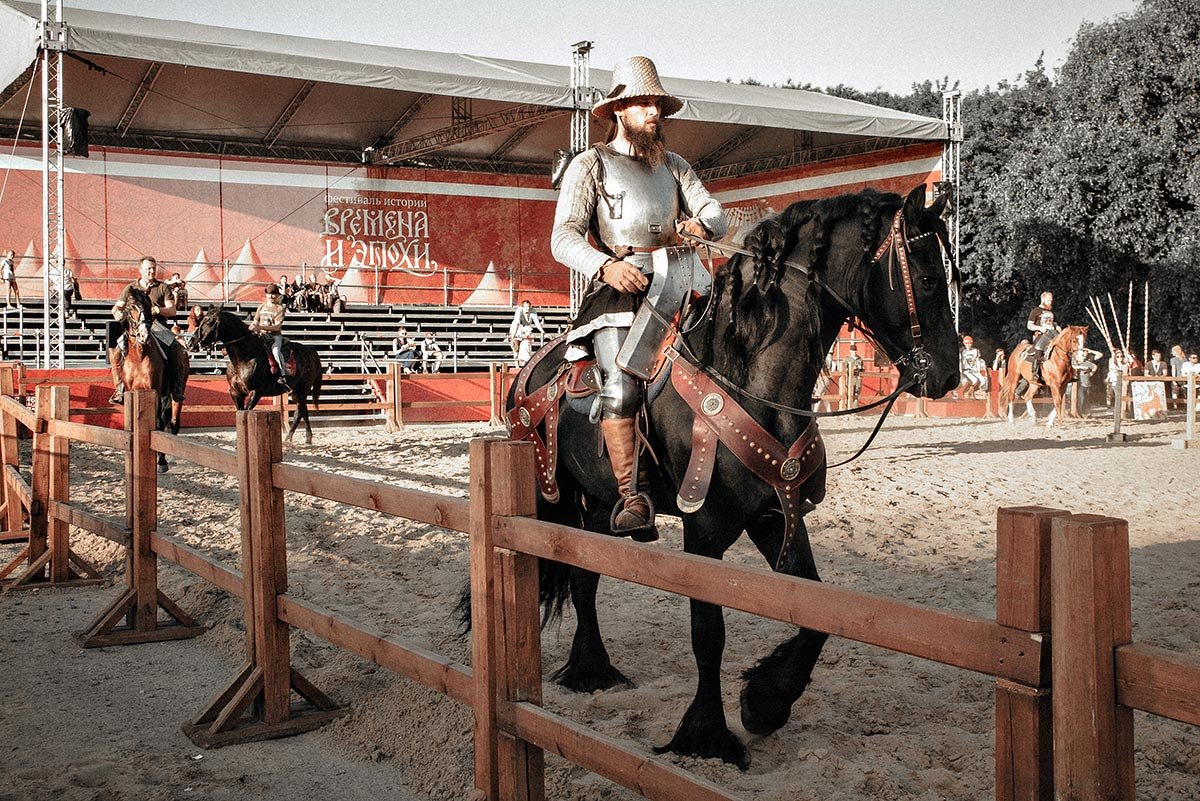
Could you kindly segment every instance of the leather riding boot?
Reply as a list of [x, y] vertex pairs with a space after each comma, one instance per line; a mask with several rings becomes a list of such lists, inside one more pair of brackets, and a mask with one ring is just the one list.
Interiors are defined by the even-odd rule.
[[[614, 509], [612, 517], [612, 531], [617, 534], [631, 533], [639, 541], [654, 541], [658, 536], [654, 527], [654, 515], [646, 496], [634, 491], [633, 474], [637, 440], [634, 418], [601, 419], [600, 425], [620, 497]], [[644, 472], [639, 469], [639, 479], [644, 481]]]
[[119, 349], [114, 348], [110, 350], [110, 368], [114, 391], [109, 400], [110, 403], [117, 404], [123, 404], [123, 397], [125, 388], [121, 374], [121, 366], [120, 361], [115, 361], [113, 351], [116, 351], [115, 358], [121, 360]]

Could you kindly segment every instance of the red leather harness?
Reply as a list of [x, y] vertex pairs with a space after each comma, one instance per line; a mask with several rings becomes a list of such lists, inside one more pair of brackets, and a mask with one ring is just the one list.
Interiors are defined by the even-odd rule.
[[814, 505], [824, 498], [824, 481], [804, 492], [806, 484], [825, 463], [825, 449], [816, 420], [812, 419], [801, 434], [790, 447], [786, 447], [760, 425], [723, 389], [708, 375], [670, 349], [667, 356], [672, 362], [672, 385], [694, 412], [691, 456], [677, 499], [681, 512], [695, 512], [703, 505], [710, 483], [715, 462], [716, 442], [724, 444], [743, 465], [775, 490], [780, 503], [784, 521], [783, 543], [775, 566], [781, 566], [788, 556], [806, 501]]
[[[534, 443], [540, 492], [546, 500], [552, 503], [560, 499], [556, 478], [558, 416], [561, 398], [567, 381], [569, 370], [560, 370], [551, 381], [531, 393], [527, 393], [527, 385], [534, 368], [566, 338], [566, 334], [562, 334], [542, 347], [521, 369], [514, 381], [513, 390], [514, 405], [505, 416], [510, 438], [514, 440], [529, 440]], [[538, 432], [538, 427], [544, 421], [545, 440]]]

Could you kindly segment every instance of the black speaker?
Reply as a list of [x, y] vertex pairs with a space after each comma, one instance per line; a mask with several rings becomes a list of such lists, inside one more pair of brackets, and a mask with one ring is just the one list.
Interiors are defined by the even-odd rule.
[[91, 112], [81, 108], [64, 108], [63, 113], [62, 138], [61, 146], [64, 154], [75, 156], [88, 157], [88, 120]]

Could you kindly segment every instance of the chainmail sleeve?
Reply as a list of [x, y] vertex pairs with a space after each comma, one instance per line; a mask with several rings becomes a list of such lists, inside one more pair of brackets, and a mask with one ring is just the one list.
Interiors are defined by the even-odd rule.
[[728, 222], [720, 203], [711, 195], [689, 163], [676, 153], [670, 152], [668, 156], [668, 163], [680, 187], [688, 216], [699, 220], [714, 240], [719, 240], [727, 234]]
[[587, 239], [592, 217], [595, 211], [597, 192], [596, 188], [598, 155], [594, 149], [590, 149], [575, 157], [568, 167], [562, 182], [551, 235], [551, 251], [557, 261], [588, 278], [592, 277], [611, 257], [591, 245]]

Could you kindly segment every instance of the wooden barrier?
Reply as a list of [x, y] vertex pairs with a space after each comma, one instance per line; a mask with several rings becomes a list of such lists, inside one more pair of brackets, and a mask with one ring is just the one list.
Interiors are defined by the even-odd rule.
[[[208, 629], [198, 624], [158, 587], [156, 555], [151, 546], [152, 533], [157, 525], [157, 459], [149, 443], [156, 423], [157, 397], [153, 390], [125, 393], [126, 432], [130, 442], [126, 470], [127, 524], [130, 534], [130, 544], [126, 551], [126, 590], [79, 635], [84, 648], [192, 638]], [[158, 619], [159, 607], [167, 613], [169, 620], [164, 622]]]
[[[288, 735], [320, 725], [344, 713], [290, 665], [289, 630], [292, 625], [471, 706], [475, 717], [475, 785], [487, 801], [542, 801], [544, 748], [656, 801], [730, 799], [722, 789], [637, 746], [617, 742], [542, 708], [537, 559], [546, 558], [698, 599], [992, 676], [996, 679], [996, 799], [1133, 799], [1133, 708], [1200, 725], [1200, 660], [1131, 642], [1126, 522], [1035, 507], [999, 509], [997, 516], [996, 619], [957, 614], [537, 521], [532, 445], [482, 437], [471, 442], [470, 500], [460, 501], [282, 463], [281, 422], [277, 409], [238, 413], [238, 453], [149, 431], [151, 399], [129, 395], [129, 522], [125, 529], [54, 497], [53, 468], [30, 488], [31, 508], [44, 496], [48, 518], [130, 541], [125, 612], [114, 604], [97, 623], [114, 624], [123, 614], [135, 617], [129, 629], [136, 635], [156, 605], [178, 612], [156, 589], [156, 554], [243, 598], [248, 660], [229, 685], [184, 729], [204, 747]], [[470, 532], [473, 668], [287, 594], [284, 491], [297, 492]], [[243, 545], [241, 573], [173, 538], [156, 532], [156, 451], [238, 475]], [[45, 437], [92, 437], [114, 447], [126, 442], [53, 417], [44, 426]], [[16, 421], [0, 398], [0, 445]], [[5, 463], [6, 502], [21, 503], [7, 476], [17, 470]], [[308, 703], [292, 704], [292, 691]]]
[[[37, 412], [32, 412], [8, 395], [0, 397], [0, 428], [4, 446], [3, 482], [5, 489], [5, 503], [8, 540], [19, 539], [22, 533], [28, 541], [19, 554], [0, 570], [0, 580], [10, 575], [25, 561], [25, 568], [5, 585], [5, 590], [26, 589], [47, 584], [58, 586], [95, 585], [106, 581], [93, 566], [70, 547], [70, 520], [50, 513], [69, 500], [70, 440], [50, 427], [66, 420], [69, 413], [67, 389], [60, 387], [39, 387], [37, 393]], [[24, 426], [32, 432], [30, 479], [27, 484], [20, 473], [17, 426]], [[7, 365], [0, 369], [0, 390], [15, 387], [14, 369]], [[28, 529], [21, 529], [23, 516], [28, 518]]]

